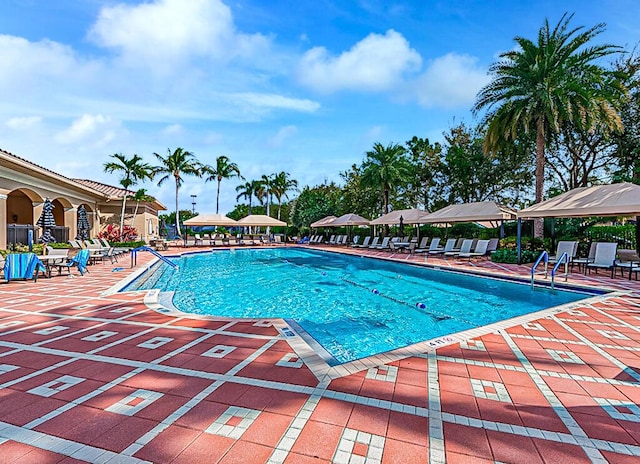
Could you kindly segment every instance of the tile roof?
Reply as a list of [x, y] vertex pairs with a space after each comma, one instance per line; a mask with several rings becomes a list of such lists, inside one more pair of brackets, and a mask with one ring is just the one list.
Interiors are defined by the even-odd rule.
[[84, 185], [100, 192], [110, 197], [122, 198], [126, 193], [130, 195], [134, 194], [135, 192], [128, 190], [115, 186], [110, 185], [99, 182], [86, 179], [71, 179], [74, 181]]

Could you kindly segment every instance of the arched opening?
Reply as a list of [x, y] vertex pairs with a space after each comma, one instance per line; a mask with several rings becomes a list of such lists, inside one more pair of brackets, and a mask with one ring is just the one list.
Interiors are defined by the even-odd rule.
[[52, 201], [54, 207], [52, 212], [57, 226], [65, 226], [65, 209], [59, 199], [56, 199]]
[[10, 192], [7, 197], [6, 206], [7, 230], [6, 229], [7, 245], [14, 245], [18, 243], [25, 244], [29, 243], [30, 233], [33, 241], [37, 240], [37, 229], [34, 225], [36, 218], [34, 216], [34, 203], [42, 203], [43, 199], [38, 194], [31, 190], [25, 188], [21, 188]]

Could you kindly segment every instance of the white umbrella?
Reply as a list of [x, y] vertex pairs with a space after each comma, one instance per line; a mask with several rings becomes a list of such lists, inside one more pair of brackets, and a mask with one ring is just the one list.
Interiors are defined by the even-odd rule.
[[310, 224], [311, 229], [312, 228], [316, 228], [329, 226], [336, 218], [337, 220], [336, 216], [331, 215], [314, 222], [314, 223]]
[[331, 227], [354, 226], [365, 225], [369, 225], [370, 221], [363, 217], [353, 213], [348, 213], [336, 219], [330, 223], [325, 225]]
[[371, 221], [369, 225], [395, 225], [400, 223], [400, 218], [402, 218], [404, 224], [419, 224], [424, 216], [428, 214], [428, 212], [420, 209], [406, 209], [402, 210], [395, 210]]
[[237, 223], [237, 225], [244, 226], [266, 227], [279, 226], [287, 226], [286, 222], [281, 221], [271, 217], [264, 215], [250, 215], [246, 217], [241, 219]]

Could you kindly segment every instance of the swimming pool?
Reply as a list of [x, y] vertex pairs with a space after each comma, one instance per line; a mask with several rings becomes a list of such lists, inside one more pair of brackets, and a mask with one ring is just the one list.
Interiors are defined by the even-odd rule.
[[158, 288], [162, 291], [174, 291], [173, 304], [182, 311], [190, 313], [239, 318], [275, 318], [292, 319], [331, 355], [338, 364], [449, 334], [482, 326], [502, 320], [575, 301], [591, 296], [584, 293], [535, 288], [523, 284], [355, 256], [297, 248], [271, 248], [246, 250], [222, 250], [173, 258], [180, 265], [178, 270], [160, 262], [153, 272], [125, 287], [124, 291]]

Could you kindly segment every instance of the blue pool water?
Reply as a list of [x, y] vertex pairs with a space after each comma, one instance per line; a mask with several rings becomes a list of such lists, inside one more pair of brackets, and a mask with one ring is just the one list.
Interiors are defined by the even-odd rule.
[[296, 248], [218, 251], [173, 258], [179, 265], [178, 271], [161, 262], [152, 274], [143, 276], [124, 290], [157, 288], [163, 291], [175, 291], [173, 304], [183, 312], [240, 318], [276, 318], [293, 319], [338, 362], [345, 362], [441, 336], [481, 326], [528, 313], [582, 299], [590, 295], [583, 293], [536, 288], [532, 290], [528, 285], [360, 257]]

